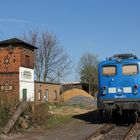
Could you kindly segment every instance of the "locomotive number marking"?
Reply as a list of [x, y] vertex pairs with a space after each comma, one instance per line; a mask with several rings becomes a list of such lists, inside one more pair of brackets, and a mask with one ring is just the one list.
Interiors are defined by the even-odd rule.
[[126, 95], [115, 95], [114, 98], [126, 98]]

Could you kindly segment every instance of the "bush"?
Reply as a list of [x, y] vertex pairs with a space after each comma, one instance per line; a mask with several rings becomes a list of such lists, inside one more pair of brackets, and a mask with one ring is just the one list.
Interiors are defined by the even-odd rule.
[[47, 113], [48, 110], [45, 104], [37, 104], [39, 105], [34, 105], [34, 108], [32, 112], [30, 112], [30, 118], [31, 122], [30, 120], [31, 125], [35, 127], [40, 126], [44, 127], [42, 126], [46, 125], [44, 124], [47, 123], [48, 117], [48, 111]]
[[18, 97], [10, 97], [6, 95], [9, 93], [4, 93], [0, 92], [0, 128], [4, 126], [8, 121], [15, 111], [17, 106], [19, 103], [18, 99], [16, 98]]

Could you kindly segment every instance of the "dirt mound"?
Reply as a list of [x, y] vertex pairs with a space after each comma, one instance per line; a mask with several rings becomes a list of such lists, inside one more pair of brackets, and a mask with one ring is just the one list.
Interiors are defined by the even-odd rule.
[[61, 100], [61, 101], [66, 102], [73, 97], [77, 96], [81, 96], [88, 97], [94, 99], [94, 97], [90, 95], [90, 94], [83, 90], [77, 89], [71, 89], [73, 90], [69, 90], [65, 92], [60, 96]]

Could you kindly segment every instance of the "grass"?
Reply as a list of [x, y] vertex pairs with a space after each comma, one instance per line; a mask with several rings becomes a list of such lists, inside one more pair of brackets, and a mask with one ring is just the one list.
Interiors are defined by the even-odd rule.
[[[48, 117], [47, 124], [45, 126], [46, 129], [53, 128], [55, 126], [57, 126], [68, 122], [72, 120], [72, 118], [73, 120], [72, 115], [59, 115], [53, 114], [49, 116]], [[47, 103], [46, 106], [48, 109], [48, 111], [50, 111], [54, 112], [52, 111], [56, 112], [53, 110], [60, 110], [62, 112], [69, 111], [73, 111], [75, 109], [79, 109], [77, 108], [81, 109], [85, 109], [90, 110], [88, 109], [93, 109], [93, 106], [92, 108], [88, 106], [79, 105], [75, 105], [59, 104], [51, 104]]]
[[47, 129], [54, 128], [52, 127], [57, 126], [65, 123], [71, 120], [72, 120], [71, 116], [55, 115], [51, 116], [48, 118], [48, 119], [47, 123], [45, 127]]
[[80, 104], [82, 105], [78, 104], [73, 105], [63, 104], [54, 104], [46, 103], [46, 108], [47, 106], [48, 110], [59, 109], [61, 109], [74, 108], [72, 109], [76, 108], [87, 109], [91, 109], [94, 107], [92, 106], [87, 106]]

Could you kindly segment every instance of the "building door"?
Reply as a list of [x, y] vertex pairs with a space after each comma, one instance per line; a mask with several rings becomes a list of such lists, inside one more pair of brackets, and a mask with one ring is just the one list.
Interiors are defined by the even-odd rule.
[[23, 101], [27, 101], [27, 89], [23, 89]]

